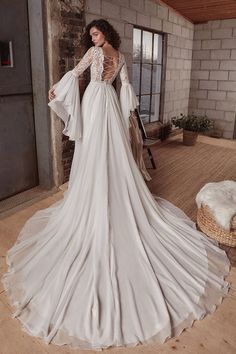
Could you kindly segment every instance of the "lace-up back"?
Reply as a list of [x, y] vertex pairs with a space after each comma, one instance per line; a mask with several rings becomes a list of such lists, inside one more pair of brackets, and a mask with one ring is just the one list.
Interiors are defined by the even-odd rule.
[[75, 76], [79, 76], [90, 64], [91, 81], [95, 81], [99, 82], [104, 81], [108, 83], [112, 83], [115, 79], [119, 72], [120, 72], [121, 81], [124, 83], [129, 82], [127, 72], [124, 56], [119, 51], [117, 57], [113, 56], [106, 55], [101, 47], [91, 47], [86, 53], [77, 66], [72, 71]]
[[108, 55], [105, 55], [103, 51], [103, 68], [102, 77], [102, 81], [108, 81], [112, 80], [114, 75], [116, 75], [116, 72], [119, 65], [119, 52], [117, 57]]

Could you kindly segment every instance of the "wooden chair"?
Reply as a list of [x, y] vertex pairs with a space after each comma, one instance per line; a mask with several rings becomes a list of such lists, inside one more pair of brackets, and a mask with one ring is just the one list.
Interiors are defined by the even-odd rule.
[[155, 146], [161, 140], [158, 138], [148, 137], [143, 123], [141, 118], [137, 109], [135, 109], [135, 114], [137, 118], [138, 124], [142, 135], [143, 141], [143, 147], [147, 149], [148, 153], [153, 169], [156, 169], [156, 164], [153, 156], [151, 151], [151, 147]]

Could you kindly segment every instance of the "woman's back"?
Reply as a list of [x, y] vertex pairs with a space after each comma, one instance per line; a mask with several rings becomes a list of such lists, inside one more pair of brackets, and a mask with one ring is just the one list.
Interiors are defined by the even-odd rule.
[[100, 47], [92, 46], [86, 53], [82, 59], [79, 63], [73, 70], [74, 74], [78, 76], [91, 64], [91, 81], [106, 81], [108, 84], [113, 82], [123, 66], [124, 66], [125, 62], [124, 56], [120, 52], [113, 49], [113, 51], [106, 52]]
[[120, 53], [114, 49], [110, 50], [106, 50], [106, 51], [101, 48], [101, 49], [103, 56], [103, 64], [102, 81], [107, 81], [111, 80], [116, 73], [117, 69], [119, 66]]

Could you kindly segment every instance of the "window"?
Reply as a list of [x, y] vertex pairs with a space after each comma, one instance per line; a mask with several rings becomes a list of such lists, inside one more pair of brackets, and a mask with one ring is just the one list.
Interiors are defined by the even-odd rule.
[[134, 28], [133, 33], [133, 62], [132, 69], [133, 71], [132, 76], [133, 86], [140, 103], [140, 116], [143, 122], [146, 123], [154, 122], [160, 120], [161, 86], [163, 66], [163, 34], [156, 33], [139, 28]]

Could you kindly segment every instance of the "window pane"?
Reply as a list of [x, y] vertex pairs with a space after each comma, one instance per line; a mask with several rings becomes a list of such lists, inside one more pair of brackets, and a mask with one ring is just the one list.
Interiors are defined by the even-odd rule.
[[152, 93], [160, 93], [161, 82], [161, 78], [162, 68], [160, 65], [153, 65], [153, 71], [152, 88]]
[[151, 63], [152, 55], [152, 34], [151, 32], [143, 31], [143, 37], [142, 50], [143, 62], [147, 63]]
[[139, 64], [137, 64], [133, 63], [132, 70], [133, 70], [132, 73], [132, 82], [135, 92], [138, 96], [139, 93], [140, 81], [140, 69], [141, 65]]
[[150, 120], [151, 122], [159, 120], [159, 115], [160, 99], [160, 94], [155, 94], [157, 95], [152, 95], [151, 110], [151, 118]]
[[154, 44], [153, 59], [153, 63], [157, 64], [161, 64], [162, 62], [162, 36], [158, 34], [154, 34]]
[[139, 96], [140, 104], [140, 116], [144, 123], [154, 122], [159, 120], [161, 87], [162, 71], [162, 66], [163, 44], [163, 34], [153, 33], [143, 29], [135, 28], [133, 30], [133, 84], [136, 95]]
[[146, 96], [141, 96], [140, 107], [140, 116], [144, 124], [149, 122], [150, 106], [150, 96], [148, 95]]
[[141, 93], [144, 94], [150, 94], [151, 88], [151, 65], [149, 64], [143, 64], [142, 67], [142, 74], [141, 89]]
[[133, 33], [133, 60], [136, 62], [140, 62], [141, 58], [141, 30], [139, 29], [134, 28]]

